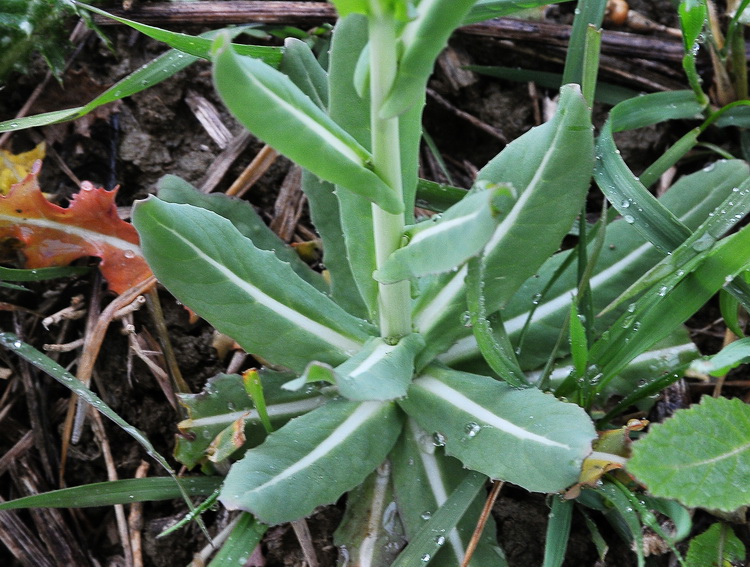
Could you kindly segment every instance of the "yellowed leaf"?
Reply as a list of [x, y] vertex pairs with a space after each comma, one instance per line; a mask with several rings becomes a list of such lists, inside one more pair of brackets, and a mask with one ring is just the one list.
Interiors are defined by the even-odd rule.
[[30, 173], [33, 165], [36, 160], [42, 160], [45, 156], [45, 143], [41, 142], [32, 150], [18, 154], [12, 154], [4, 150], [0, 149], [0, 194], [4, 195], [8, 193], [12, 185], [20, 182]]

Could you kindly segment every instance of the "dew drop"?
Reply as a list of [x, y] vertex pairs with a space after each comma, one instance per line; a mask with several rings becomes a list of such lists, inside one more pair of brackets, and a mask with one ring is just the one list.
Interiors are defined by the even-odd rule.
[[432, 515], [432, 513], [428, 511], [425, 511], [420, 515], [421, 519], [426, 521], [430, 519]]
[[18, 340], [17, 340], [13, 342], [12, 345], [15, 348], [20, 348], [22, 345], [23, 344], [22, 341]]
[[431, 555], [426, 553], [421, 556], [421, 561], [425, 563], [429, 562], [431, 558]]
[[131, 259], [135, 257], [135, 252], [131, 250], [125, 250], [123, 254], [125, 258]]
[[446, 539], [444, 536], [440, 535], [435, 538], [435, 543], [439, 546], [443, 546], [446, 540]]
[[433, 434], [433, 443], [436, 447], [440, 447], [445, 445], [446, 438], [444, 437], [446, 436], [441, 433], [437, 432]]
[[624, 199], [621, 203], [621, 208], [628, 208], [630, 205], [630, 201], [626, 199]]
[[635, 221], [634, 217], [630, 215], [626, 215], [623, 217], [626, 223], [627, 222], [629, 224], [633, 224]]
[[481, 427], [478, 423], [474, 422], [470, 422], [465, 425], [464, 429], [468, 437], [471, 438], [475, 437], [481, 429]]

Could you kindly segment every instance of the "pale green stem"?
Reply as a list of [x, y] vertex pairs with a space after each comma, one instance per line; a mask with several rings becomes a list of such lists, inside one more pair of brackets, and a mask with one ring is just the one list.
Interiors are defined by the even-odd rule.
[[[394, 81], [397, 67], [395, 23], [391, 17], [372, 15], [369, 24], [370, 52], [371, 137], [374, 169], [402, 200], [403, 194], [401, 171], [399, 129], [398, 118], [383, 119], [379, 118], [379, 110]], [[408, 280], [394, 284], [379, 284], [379, 313], [381, 336], [392, 339], [397, 339], [411, 333], [411, 308], [410, 285]], [[393, 251], [400, 247], [405, 222], [403, 214], [389, 214], [373, 204], [373, 225], [377, 268], [381, 266]]]

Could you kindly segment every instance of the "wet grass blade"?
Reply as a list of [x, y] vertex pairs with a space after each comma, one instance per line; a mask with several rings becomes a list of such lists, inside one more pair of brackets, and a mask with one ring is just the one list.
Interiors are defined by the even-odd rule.
[[174, 471], [164, 457], [158, 453], [146, 436], [140, 431], [125, 421], [100, 398], [89, 389], [78, 379], [54, 361], [12, 333], [0, 333], [0, 345], [10, 350], [59, 382], [100, 413], [111, 420], [126, 433], [138, 442], [146, 451], [152, 457], [167, 471], [174, 476]]
[[471, 470], [443, 504], [430, 518], [411, 540], [408, 545], [391, 567], [412, 567], [416, 565], [427, 565], [440, 549], [445, 540], [444, 534], [451, 532], [462, 517], [474, 499], [484, 487], [487, 480], [486, 476]]
[[[25, 497], [0, 504], [0, 510], [31, 508], [75, 508], [107, 506], [140, 502], [168, 500], [181, 498], [183, 494], [174, 479], [165, 477], [152, 477], [148, 478], [126, 479], [116, 481], [88, 484]], [[179, 478], [179, 483], [186, 494], [190, 496], [207, 496], [219, 488], [223, 480], [221, 477], [200, 476]]]

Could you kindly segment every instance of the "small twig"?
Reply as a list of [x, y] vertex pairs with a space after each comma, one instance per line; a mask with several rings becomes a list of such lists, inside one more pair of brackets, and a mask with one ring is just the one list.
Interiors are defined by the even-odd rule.
[[201, 183], [200, 189], [202, 193], [211, 193], [221, 181], [228, 170], [234, 162], [245, 149], [252, 138], [252, 136], [248, 131], [244, 131], [231, 141], [227, 148], [217, 157], [208, 169]]
[[319, 565], [315, 551], [312, 542], [312, 537], [306, 520], [303, 518], [291, 522], [291, 525], [300, 544], [306, 561], [310, 567], [318, 567]]
[[60, 344], [61, 343], [51, 344], [43, 344], [43, 350], [50, 352], [69, 352], [77, 349], [83, 346], [85, 342], [85, 339], [81, 338], [68, 343]]
[[218, 111], [214, 105], [204, 97], [190, 89], [185, 97], [186, 102], [196, 118], [201, 124], [207, 133], [218, 146], [222, 150], [226, 149], [232, 140], [232, 134], [222, 121]]
[[[128, 525], [130, 536], [130, 540], [132, 548], [133, 562], [134, 567], [143, 567], [142, 539], [143, 519], [143, 504], [140, 502], [134, 502], [130, 507], [128, 519]], [[146, 460], [141, 462], [135, 473], [134, 477], [137, 479], [146, 478], [150, 465]]]
[[460, 118], [468, 122], [475, 127], [504, 143], [508, 143], [507, 139], [501, 131], [491, 126], [469, 113], [459, 109], [452, 104], [446, 99], [432, 89], [428, 88], [427, 93], [433, 100]]
[[491, 512], [493, 506], [504, 484], [502, 481], [493, 481], [492, 489], [486, 501], [479, 518], [476, 527], [468, 544], [464, 558], [460, 567], [467, 567], [469, 564], [480, 539], [485, 526]]
[[[114, 481], [118, 480], [118, 476], [114, 459], [111, 452], [111, 448], [103, 425], [101, 415], [95, 411], [90, 411], [91, 417], [92, 430], [99, 444], [104, 458], [107, 471], [107, 476], [109, 481]], [[123, 504], [114, 506], [119, 535], [121, 540], [126, 566], [130, 567], [134, 567], [129, 528]]]
[[46, 317], [42, 320], [42, 325], [47, 331], [51, 325], [56, 324], [63, 320], [74, 320], [79, 319], [85, 315], [86, 311], [83, 304], [83, 295], [76, 295], [71, 300], [71, 305], [53, 314]]
[[262, 148], [251, 162], [234, 182], [226, 192], [227, 195], [240, 197], [254, 185], [270, 167], [279, 155], [279, 153], [268, 145], [264, 145]]

